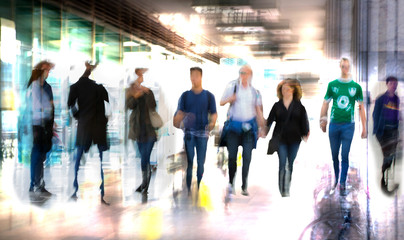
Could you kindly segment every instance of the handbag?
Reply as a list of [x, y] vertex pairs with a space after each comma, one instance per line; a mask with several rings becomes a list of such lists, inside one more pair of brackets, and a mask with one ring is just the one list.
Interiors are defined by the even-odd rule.
[[283, 126], [282, 127], [281, 131], [277, 134], [272, 136], [272, 137], [269, 142], [268, 147], [267, 153], [268, 155], [272, 155], [273, 153], [278, 151], [280, 142], [280, 138], [281, 138], [284, 127], [286, 126], [290, 118], [290, 117], [292, 110], [292, 103], [288, 112], [287, 118]]
[[162, 119], [161, 117], [156, 111], [152, 110], [153, 111], [149, 111], [149, 115], [151, 124], [153, 127], [153, 128], [157, 129], [161, 128], [164, 124]]

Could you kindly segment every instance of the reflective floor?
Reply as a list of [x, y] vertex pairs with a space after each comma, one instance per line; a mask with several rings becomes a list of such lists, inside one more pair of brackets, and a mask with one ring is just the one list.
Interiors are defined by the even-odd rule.
[[241, 195], [241, 171], [238, 171], [236, 182], [236, 195], [232, 196], [229, 202], [225, 201], [225, 191], [227, 184], [226, 168], [219, 165], [218, 161], [222, 156], [210, 142], [203, 181], [198, 193], [195, 189], [190, 197], [183, 189], [184, 173], [181, 169], [181, 156], [177, 156], [175, 165], [173, 158], [161, 159], [153, 175], [147, 199], [134, 191], [141, 181], [140, 162], [134, 153], [124, 157], [117, 155], [107, 155], [104, 162], [106, 193], [105, 199], [111, 206], [101, 205], [99, 189], [100, 180], [99, 171], [100, 163], [96, 152], [88, 154], [79, 171], [80, 188], [78, 202], [70, 201], [69, 197], [73, 192], [73, 161], [66, 156], [62, 164], [45, 168], [45, 180], [47, 189], [54, 194], [51, 198], [33, 197], [28, 194], [29, 182], [29, 166], [17, 164], [13, 159], [6, 160], [1, 166], [0, 225], [0, 239], [404, 239], [403, 202], [404, 198], [400, 190], [388, 196], [380, 190], [380, 175], [376, 169], [379, 163], [368, 156], [364, 149], [374, 147], [374, 143], [361, 140], [356, 135], [352, 146], [347, 197], [340, 196], [339, 191], [331, 189], [333, 175], [327, 135], [318, 135], [314, 132], [309, 143], [302, 143], [294, 167], [291, 191], [291, 197], [285, 199], [280, 196], [277, 185], [278, 162], [277, 155], [265, 155], [267, 140], [260, 140], [258, 147], [254, 152], [249, 175], [249, 197]]

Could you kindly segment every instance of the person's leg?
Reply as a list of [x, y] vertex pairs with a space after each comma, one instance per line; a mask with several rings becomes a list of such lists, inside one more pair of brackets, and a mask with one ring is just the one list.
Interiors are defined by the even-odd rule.
[[342, 160], [341, 165], [341, 179], [340, 184], [344, 185], [346, 182], [349, 165], [349, 154], [352, 141], [354, 133], [355, 126], [353, 122], [349, 124], [343, 125], [343, 128], [341, 134], [341, 145], [342, 143], [341, 152], [341, 156]]
[[154, 140], [146, 143], [145, 155], [146, 159], [145, 158], [146, 164], [146, 183], [143, 190], [143, 193], [147, 193], [149, 186], [151, 178], [151, 170], [150, 159], [154, 144]]
[[197, 165], [198, 163], [197, 170], [197, 176], [198, 190], [202, 179], [204, 171], [204, 165], [206, 157], [207, 145], [208, 138], [206, 137], [196, 137], [195, 139], [197, 155]]
[[229, 179], [229, 183], [233, 186], [234, 183], [234, 179], [237, 168], [237, 157], [239, 142], [239, 136], [238, 134], [231, 131], [229, 131], [227, 135], [227, 139], [228, 159]]
[[242, 137], [242, 141], [243, 153], [242, 152], [243, 157], [242, 176], [242, 188], [245, 192], [246, 191], [248, 186], [248, 176], [252, 153], [254, 142], [254, 136], [252, 131], [247, 131], [249, 132], [244, 133]]
[[287, 152], [288, 158], [287, 156], [288, 164], [288, 168], [287, 175], [285, 183], [285, 192], [288, 196], [290, 189], [292, 176], [293, 168], [294, 161], [297, 155], [298, 149], [299, 151], [300, 142], [296, 143], [290, 144], [289, 143]]
[[30, 191], [34, 191], [34, 188], [37, 187], [37, 183], [36, 181], [37, 177], [36, 175], [38, 162], [40, 161], [41, 157], [40, 148], [39, 144], [33, 144], [33, 147], [31, 153], [31, 157], [30, 168], [31, 176]]
[[76, 153], [75, 166], [74, 171], [75, 171], [75, 175], [73, 185], [75, 189], [74, 193], [73, 193], [72, 197], [75, 198], [78, 196], [76, 195], [79, 187], [78, 185], [78, 181], [77, 176], [78, 178], [78, 172], [80, 164], [80, 161], [84, 151], [84, 147], [80, 146], [79, 145], [76, 149], [77, 152]]
[[341, 143], [341, 136], [340, 132], [339, 125], [331, 123], [329, 125], [329, 137], [331, 150], [335, 177], [335, 186], [337, 185], [339, 177], [339, 151]]
[[194, 136], [190, 134], [185, 134], [184, 138], [185, 150], [187, 158], [187, 166], [186, 181], [188, 192], [190, 192], [191, 188], [192, 179], [193, 165], [193, 161], [195, 153], [195, 136]]
[[37, 164], [37, 171], [36, 175], [37, 179], [36, 181], [38, 185], [38, 187], [42, 190], [44, 190], [45, 186], [45, 183], [43, 178], [44, 176], [44, 164], [46, 160], [46, 152], [42, 151], [44, 150], [44, 146], [42, 146], [40, 154], [40, 159], [38, 163]]
[[288, 149], [288, 147], [286, 144], [280, 143], [277, 152], [279, 160], [279, 167], [278, 180], [278, 184], [279, 190], [282, 196], [284, 196], [285, 192], [285, 187], [284, 189], [285, 182], [286, 168], [285, 170], [286, 165], [286, 161]]
[[105, 193], [104, 184], [104, 178], [103, 165], [102, 167], [103, 163], [103, 153], [102, 148], [99, 144], [98, 146], [100, 161], [100, 168], [101, 182], [100, 189], [101, 193], [101, 197], [103, 197]]
[[383, 135], [379, 138], [378, 139], [382, 149], [383, 155], [383, 159], [382, 172], [384, 173], [386, 169], [388, 169], [391, 165], [396, 153], [397, 139], [398, 134], [396, 129], [385, 129]]

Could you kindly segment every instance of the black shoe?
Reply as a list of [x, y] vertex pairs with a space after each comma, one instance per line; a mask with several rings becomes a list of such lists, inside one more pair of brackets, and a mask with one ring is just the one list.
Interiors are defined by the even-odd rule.
[[344, 184], [340, 184], [340, 195], [342, 196], [346, 196], [347, 194], [346, 189], [346, 185]]
[[70, 198], [71, 200], [76, 201], [78, 200], [78, 198], [75, 192]]
[[106, 202], [102, 196], [101, 199], [101, 204], [108, 206], [110, 206], [110, 203]]
[[137, 192], [141, 193], [143, 190], [143, 185], [142, 184], [134, 191]]
[[245, 196], [249, 196], [249, 193], [246, 188], [243, 189], [242, 187], [242, 191], [241, 194]]
[[34, 187], [31, 186], [29, 189], [29, 192], [32, 193], [34, 192]]
[[38, 192], [39, 192], [41, 196], [47, 197], [51, 197], [53, 194], [48, 191], [48, 190], [43, 187], [39, 189], [38, 188]]

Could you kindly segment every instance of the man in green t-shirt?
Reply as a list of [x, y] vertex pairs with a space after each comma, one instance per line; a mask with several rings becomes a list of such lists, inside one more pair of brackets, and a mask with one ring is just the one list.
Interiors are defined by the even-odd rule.
[[340, 195], [346, 195], [346, 182], [349, 165], [349, 153], [355, 127], [354, 121], [355, 101], [357, 101], [359, 105], [359, 109], [362, 125], [362, 138], [366, 138], [367, 134], [366, 129], [366, 118], [363, 103], [363, 95], [361, 86], [350, 78], [350, 64], [348, 59], [344, 58], [340, 61], [341, 74], [341, 78], [335, 80], [329, 83], [321, 111], [320, 126], [323, 132], [326, 132], [328, 108], [331, 101], [333, 101], [330, 118], [329, 135], [331, 149], [335, 176], [335, 180], [334, 189], [337, 186], [339, 177], [339, 150], [341, 147], [341, 154], [342, 160], [341, 164]]

